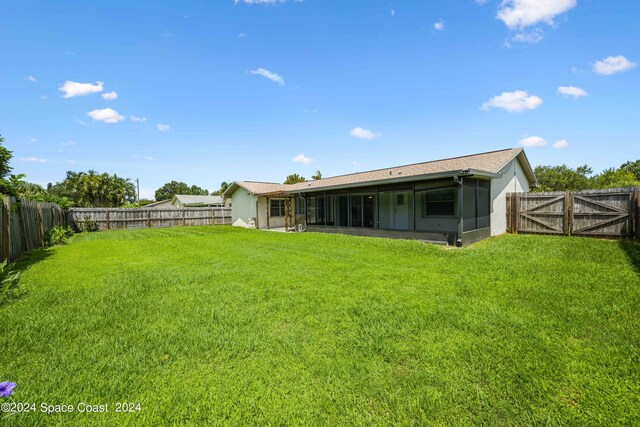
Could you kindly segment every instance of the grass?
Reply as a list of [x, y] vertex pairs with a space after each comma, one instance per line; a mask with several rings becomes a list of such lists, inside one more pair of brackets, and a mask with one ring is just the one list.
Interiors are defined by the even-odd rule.
[[[13, 401], [55, 404], [109, 404], [109, 414], [61, 414], [25, 413], [8, 417], [8, 425], [147, 425], [180, 424], [205, 425], [473, 425], [637, 425], [640, 421], [640, 245], [591, 239], [504, 235], [460, 250], [414, 242], [310, 233], [288, 234], [236, 229], [222, 226], [107, 232], [77, 235], [68, 245], [38, 252], [22, 264], [22, 298], [0, 308], [0, 379], [18, 382]], [[140, 402], [142, 411], [128, 414], [114, 413], [116, 402]]]

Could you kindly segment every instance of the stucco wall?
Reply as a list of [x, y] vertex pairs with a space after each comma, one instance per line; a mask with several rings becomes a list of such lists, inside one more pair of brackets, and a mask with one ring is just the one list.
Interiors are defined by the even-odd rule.
[[491, 184], [491, 198], [492, 202], [491, 209], [491, 235], [495, 236], [506, 232], [506, 194], [510, 192], [525, 192], [529, 191], [529, 182], [517, 158], [515, 158], [501, 171], [502, 177], [492, 179]]
[[232, 222], [236, 223], [236, 220], [241, 219], [248, 224], [251, 218], [257, 217], [256, 208], [256, 202], [257, 198], [255, 195], [249, 194], [245, 188], [238, 188], [232, 195], [230, 199], [229, 199], [232, 205]]

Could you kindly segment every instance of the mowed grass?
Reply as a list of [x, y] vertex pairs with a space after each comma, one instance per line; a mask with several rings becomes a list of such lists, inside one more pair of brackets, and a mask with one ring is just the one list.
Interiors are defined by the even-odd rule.
[[[17, 414], [6, 419], [7, 425], [367, 425], [638, 425], [640, 418], [640, 245], [592, 239], [505, 235], [458, 250], [416, 242], [308, 233], [284, 234], [219, 226], [108, 232], [77, 235], [68, 245], [38, 252], [23, 267], [21, 299], [0, 308], [0, 379], [18, 382], [13, 401], [58, 404], [109, 404], [108, 414]], [[142, 411], [126, 414], [114, 412], [116, 402], [140, 402]]]

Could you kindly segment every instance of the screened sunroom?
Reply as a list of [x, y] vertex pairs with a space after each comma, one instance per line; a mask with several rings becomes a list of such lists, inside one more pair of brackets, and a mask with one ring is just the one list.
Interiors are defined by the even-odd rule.
[[413, 238], [456, 243], [463, 233], [474, 233], [481, 238], [490, 236], [490, 196], [491, 180], [456, 176], [448, 178], [374, 186], [346, 188], [338, 190], [320, 191], [298, 194], [296, 203], [298, 219], [303, 212], [304, 225], [310, 230], [385, 237]]

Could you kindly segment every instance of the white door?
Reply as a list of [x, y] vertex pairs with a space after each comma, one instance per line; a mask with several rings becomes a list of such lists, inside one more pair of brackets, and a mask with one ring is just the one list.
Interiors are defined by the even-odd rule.
[[393, 229], [405, 230], [409, 229], [409, 192], [398, 192], [393, 195], [392, 205], [394, 210], [393, 215]]

